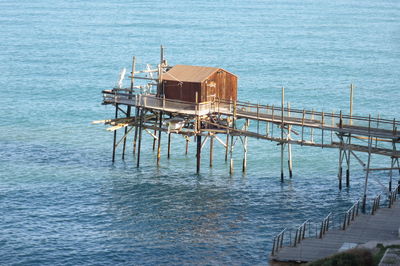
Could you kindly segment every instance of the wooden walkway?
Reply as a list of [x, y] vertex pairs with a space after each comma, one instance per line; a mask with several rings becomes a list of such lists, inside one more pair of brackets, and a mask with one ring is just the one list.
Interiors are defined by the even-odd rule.
[[341, 247], [347, 243], [362, 244], [371, 241], [385, 241], [399, 239], [400, 215], [400, 206], [399, 202], [395, 202], [392, 208], [382, 208], [377, 211], [375, 215], [364, 214], [357, 217], [353, 223], [345, 230], [341, 230], [337, 229], [327, 232], [322, 239], [315, 238], [305, 239], [295, 247], [283, 247], [275, 256], [271, 256], [270, 258], [277, 261], [293, 262], [308, 262], [317, 260], [337, 253]]

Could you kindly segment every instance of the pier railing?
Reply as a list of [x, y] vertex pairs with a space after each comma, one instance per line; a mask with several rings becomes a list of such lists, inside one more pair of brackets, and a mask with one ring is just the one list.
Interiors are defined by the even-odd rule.
[[[318, 127], [322, 127], [327, 129], [339, 126], [354, 126], [369, 127], [377, 129], [389, 130], [395, 132], [397, 127], [400, 126], [400, 122], [395, 120], [386, 119], [379, 117], [350, 115], [346, 114], [330, 112], [321, 112], [312, 110], [298, 109], [292, 108], [289, 106], [280, 106], [256, 104], [240, 101], [217, 100], [217, 103], [226, 106], [230, 106], [230, 112], [232, 113], [236, 111], [238, 115], [252, 114], [252, 116], [261, 117], [264, 115], [268, 115], [279, 121], [283, 115], [285, 118], [290, 117], [291, 121], [296, 121], [300, 124], [305, 121], [317, 123]], [[232, 109], [236, 107], [236, 110]]]
[[389, 193], [388, 202], [389, 200], [389, 208], [391, 208], [396, 200], [397, 200], [398, 195], [400, 192], [400, 185], [398, 185], [393, 191]]
[[212, 101], [196, 103], [171, 99], [168, 99], [151, 94], [132, 94], [126, 89], [121, 89], [117, 90], [103, 90], [103, 103], [108, 104], [115, 103], [139, 106], [147, 108], [171, 110], [188, 114], [197, 114], [201, 115], [215, 112], [246, 117], [247, 115], [253, 119], [261, 120], [266, 119], [277, 123], [281, 122], [301, 126], [305, 124], [312, 127], [329, 130], [337, 130], [338, 128], [355, 127], [355, 126], [374, 129], [369, 134], [374, 136], [382, 134], [386, 137], [391, 131], [394, 138], [397, 134], [397, 129], [400, 125], [400, 121], [386, 119], [379, 117], [348, 115], [340, 113], [328, 112], [320, 112], [312, 110], [298, 109], [294, 108], [270, 105], [254, 104], [248, 102], [223, 100], [219, 99]]
[[322, 238], [329, 231], [334, 229], [345, 230], [355, 218], [355, 217], [359, 215], [360, 201], [356, 201], [346, 212], [336, 214], [330, 213], [320, 222], [313, 222], [309, 219], [308, 219], [296, 228], [292, 229], [286, 228], [273, 238], [273, 248], [271, 254], [274, 255], [282, 248], [285, 246], [291, 247], [295, 247], [302, 242], [305, 238]]
[[322, 238], [325, 233], [329, 230], [330, 224], [333, 220], [332, 218], [333, 218], [332, 212], [328, 214], [324, 219], [321, 224], [319, 236], [319, 238]]
[[345, 214], [344, 218], [343, 225], [342, 229], [344, 230], [350, 225], [351, 221], [354, 221], [355, 217], [358, 216], [359, 212], [360, 201], [357, 201], [357, 202], [353, 204], [353, 206], [349, 208], [349, 209]]
[[286, 230], [287, 229], [283, 229], [281, 232], [274, 237], [273, 242], [272, 255], [275, 255], [283, 246], [283, 242]]
[[[275, 237], [273, 241], [273, 249], [271, 253], [272, 255], [276, 255], [279, 250], [285, 246], [291, 247], [295, 247], [307, 238], [322, 238], [329, 231], [335, 229], [342, 230], [346, 230], [361, 212], [360, 209], [360, 200], [357, 200], [346, 212], [333, 214], [331, 211], [320, 223], [313, 222], [309, 219], [302, 223], [299, 227], [292, 229], [286, 228]], [[380, 192], [372, 201], [370, 214], [373, 215], [383, 206], [382, 197], [383, 192]], [[387, 205], [384, 203], [390, 209], [399, 196], [400, 192], [400, 183], [394, 190], [388, 193], [387, 201]]]
[[383, 194], [381, 193], [373, 200], [373, 204], [371, 210], [371, 215], [374, 215], [380, 207], [381, 195]]

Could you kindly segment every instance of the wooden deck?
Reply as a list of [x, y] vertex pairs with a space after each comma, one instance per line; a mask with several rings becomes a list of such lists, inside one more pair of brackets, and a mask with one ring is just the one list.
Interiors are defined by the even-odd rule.
[[397, 201], [392, 208], [380, 208], [375, 215], [364, 214], [357, 217], [355, 221], [345, 230], [341, 230], [337, 229], [327, 232], [322, 239], [315, 238], [305, 239], [295, 247], [283, 247], [275, 256], [271, 256], [270, 258], [277, 261], [294, 262], [308, 262], [317, 260], [329, 256], [338, 252], [341, 247], [347, 243], [361, 244], [370, 241], [385, 241], [399, 239], [398, 231], [400, 226], [400, 205]]

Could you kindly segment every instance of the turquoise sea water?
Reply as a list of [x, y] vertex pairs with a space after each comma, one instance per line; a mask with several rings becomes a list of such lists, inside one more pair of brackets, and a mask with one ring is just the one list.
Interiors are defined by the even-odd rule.
[[[112, 134], [105, 131], [103, 126], [92, 126], [91, 121], [113, 117], [113, 108], [101, 105], [101, 90], [110, 88], [115, 84], [121, 67], [130, 67], [131, 57], [136, 54], [139, 64], [158, 62], [160, 44], [164, 44], [169, 64], [187, 64], [223, 67], [239, 76], [239, 99], [257, 103], [280, 104], [280, 87], [285, 86], [287, 99], [294, 108], [313, 108], [329, 112], [340, 109], [348, 110], [349, 83], [355, 83], [355, 113], [363, 115], [371, 114], [399, 118], [400, 36], [400, 3], [396, 1], [177, 1], [17, 1], [1, 0], [0, 8], [0, 264], [46, 265], [171, 264], [267, 264], [273, 236], [286, 226], [298, 225], [309, 218], [317, 221], [333, 210], [338, 212], [347, 209], [362, 193], [364, 172], [354, 159], [352, 167], [351, 187], [340, 192], [337, 187], [338, 151], [294, 146], [294, 178], [280, 184], [279, 147], [270, 142], [250, 139], [248, 172], [243, 176], [240, 170], [241, 154], [239, 148], [235, 154], [236, 173], [229, 177], [229, 167], [223, 160], [223, 147], [216, 146], [214, 169], [209, 169], [205, 157], [201, 174], [195, 175], [195, 145], [191, 144], [189, 156], [184, 156], [184, 139], [173, 137], [175, 148], [169, 161], [166, 157], [166, 150], [162, 150], [161, 166], [157, 167], [149, 136], [145, 136], [141, 167], [137, 170], [131, 153], [124, 162], [118, 157], [116, 164], [111, 164]], [[387, 187], [388, 173], [372, 173], [369, 190], [370, 198]], [[388, 167], [389, 159], [374, 157], [371, 165]]]

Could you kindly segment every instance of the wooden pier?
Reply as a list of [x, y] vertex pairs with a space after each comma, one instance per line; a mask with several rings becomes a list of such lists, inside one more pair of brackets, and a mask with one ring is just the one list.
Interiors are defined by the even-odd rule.
[[[157, 164], [162, 163], [161, 150], [163, 134], [167, 137], [167, 159], [170, 159], [171, 149], [171, 134], [182, 135], [185, 146], [185, 151], [187, 155], [191, 137], [196, 143], [196, 172], [201, 173], [202, 150], [209, 142], [209, 167], [213, 167], [213, 154], [216, 144], [221, 145], [225, 152], [225, 160], [229, 165], [229, 173], [233, 174], [235, 170], [233, 156], [236, 145], [243, 149], [242, 172], [246, 172], [247, 164], [248, 138], [262, 139], [280, 144], [280, 180], [284, 183], [286, 164], [289, 178], [293, 175], [292, 159], [293, 161], [292, 145], [338, 149], [338, 183], [341, 190], [344, 177], [346, 187], [350, 186], [350, 159], [356, 160], [365, 171], [364, 190], [360, 205], [361, 211], [366, 212], [368, 178], [371, 171], [389, 171], [388, 191], [393, 192], [393, 171], [400, 170], [398, 144], [400, 142], [399, 123], [396, 119], [391, 120], [376, 116], [354, 116], [352, 104], [354, 86], [350, 85], [350, 112], [325, 112], [292, 108], [285, 98], [285, 89], [281, 89], [281, 105], [256, 104], [237, 100], [237, 77], [221, 68], [185, 66], [174, 67], [169, 65], [164, 57], [164, 51], [161, 46], [160, 61], [156, 68], [149, 65], [143, 70], [137, 70], [135, 56], [133, 60], [129, 86], [122, 85], [126, 70], [122, 71], [117, 86], [109, 90], [103, 90], [103, 104], [115, 106], [115, 113], [113, 119], [94, 121], [94, 123], [103, 123], [110, 126], [107, 130], [113, 132], [112, 159], [114, 163], [119, 146], [124, 161], [126, 154], [128, 136], [133, 135], [133, 155], [136, 161], [136, 166], [140, 168], [142, 139], [143, 133], [153, 137], [152, 148], [157, 151]], [[376, 168], [371, 167], [375, 155], [387, 159], [388, 166]], [[360, 153], [367, 154], [367, 161], [361, 160]], [[122, 135], [118, 140], [116, 132], [122, 128]], [[178, 71], [188, 71], [183, 73]]]
[[[129, 87], [123, 87], [124, 69], [116, 88], [109, 90], [103, 90], [103, 104], [115, 106], [115, 114], [113, 119], [96, 121], [93, 123], [104, 123], [111, 126], [108, 130], [113, 131], [112, 161], [114, 162], [118, 146], [122, 145], [122, 159], [125, 159], [128, 135], [133, 134], [133, 154], [136, 158], [136, 164], [139, 168], [143, 131], [153, 137], [153, 150], [157, 147], [157, 164], [161, 163], [161, 138], [166, 133], [168, 140], [168, 159], [171, 151], [171, 134], [178, 134], [183, 136], [186, 143], [186, 154], [188, 149], [188, 142], [192, 136], [196, 142], [196, 173], [201, 172], [201, 155], [203, 147], [209, 142], [210, 148], [210, 168], [212, 166], [214, 143], [220, 144], [225, 151], [225, 160], [229, 162], [229, 173], [234, 173], [233, 157], [234, 147], [241, 144], [243, 151], [243, 162], [240, 169], [245, 173], [247, 166], [247, 152], [248, 138], [255, 138], [276, 142], [281, 148], [281, 179], [283, 183], [286, 160], [289, 177], [293, 174], [291, 145], [295, 145], [337, 149], [339, 151], [338, 174], [339, 189], [342, 189], [343, 175], [343, 168], [345, 168], [346, 187], [350, 185], [350, 161], [353, 157], [365, 171], [365, 183], [363, 205], [365, 207], [369, 171], [389, 170], [389, 191], [392, 191], [392, 178], [394, 170], [400, 170], [399, 158], [400, 154], [396, 146], [400, 139], [398, 128], [400, 124], [396, 119], [391, 120], [370, 116], [352, 116], [352, 96], [354, 88], [351, 84], [350, 113], [345, 115], [342, 111], [335, 113], [296, 109], [291, 107], [285, 100], [284, 88], [282, 88], [282, 100], [280, 106], [256, 104], [234, 100], [237, 95], [227, 93], [228, 88], [223, 87], [224, 95], [229, 95], [229, 100], [216, 97], [219, 93], [214, 82], [204, 82], [195, 71], [206, 72], [211, 77], [213, 72], [220, 73], [221, 69], [201, 67], [187, 67], [191, 72], [182, 76], [197, 77], [200, 85], [209, 90], [206, 94], [198, 95], [203, 89], [192, 92], [194, 101], [183, 101], [166, 97], [163, 79], [166, 75], [176, 79], [173, 85], [181, 89], [186, 86], [190, 89], [194, 83], [187, 84], [168, 72], [174, 67], [168, 65], [164, 57], [164, 51], [161, 47], [160, 62], [155, 69], [147, 64], [145, 70], [137, 70], [135, 56], [133, 60]], [[388, 157], [388, 167], [374, 168], [371, 165], [373, 155]], [[367, 162], [362, 161], [357, 153], [367, 153]], [[123, 129], [122, 137], [117, 140], [117, 129]], [[224, 71], [233, 77], [227, 81], [235, 80], [231, 73]], [[168, 93], [173, 95], [174, 90], [168, 89]], [[146, 83], [134, 85], [139, 81]], [[232, 84], [234, 92], [236, 87]]]

